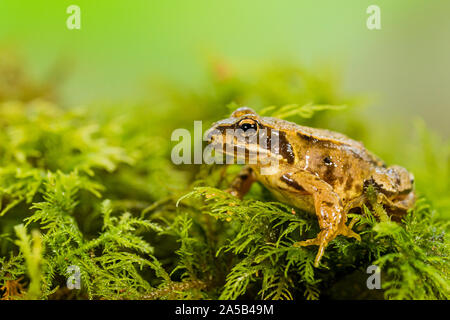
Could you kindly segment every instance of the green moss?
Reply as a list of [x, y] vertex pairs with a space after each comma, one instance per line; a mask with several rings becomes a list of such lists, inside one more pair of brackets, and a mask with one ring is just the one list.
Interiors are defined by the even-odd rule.
[[[296, 66], [278, 64], [276, 68], [265, 68], [255, 73], [227, 74], [211, 72], [210, 86], [195, 92], [175, 85], [157, 89], [158, 95], [127, 105], [91, 105], [87, 107], [66, 109], [36, 89], [21, 99], [19, 83], [14, 95], [2, 94], [0, 108], [0, 283], [4, 299], [238, 299], [315, 299], [326, 298], [449, 299], [449, 241], [447, 233], [450, 214], [450, 145], [429, 131], [421, 122], [417, 121], [415, 141], [399, 127], [398, 139], [384, 140], [382, 147], [377, 147], [378, 133], [391, 130], [360, 116], [355, 98], [342, 96], [336, 82]], [[290, 119], [307, 125], [337, 129], [369, 144], [387, 155], [388, 160], [397, 159], [415, 174], [419, 200], [402, 225], [387, 221], [377, 222], [369, 208], [354, 227], [363, 239], [360, 243], [340, 236], [328, 246], [320, 268], [313, 268], [316, 247], [299, 248], [291, 246], [295, 241], [316, 236], [319, 228], [315, 217], [276, 201], [266, 189], [256, 183], [243, 201], [223, 192], [238, 171], [240, 166], [173, 165], [170, 159], [172, 130], [181, 127], [191, 129], [194, 120], [204, 120], [204, 130], [211, 122], [227, 116], [238, 105], [250, 105], [262, 113]], [[381, 268], [383, 290], [368, 290], [366, 268], [373, 263]], [[67, 268], [72, 265], [79, 266], [81, 274], [81, 290], [67, 290]]]

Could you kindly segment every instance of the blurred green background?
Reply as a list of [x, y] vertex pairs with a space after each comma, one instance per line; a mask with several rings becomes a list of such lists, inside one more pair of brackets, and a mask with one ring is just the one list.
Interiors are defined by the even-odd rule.
[[[84, 298], [113, 299], [160, 298], [172, 293], [181, 298], [270, 298], [273, 293], [298, 298], [369, 298], [364, 277], [366, 266], [387, 260], [385, 299], [448, 299], [448, 222], [450, 218], [450, 103], [450, 0], [304, 0], [220, 0], [127, 0], [0, 0], [0, 287], [6, 285], [21, 289], [24, 274], [30, 279], [27, 296], [60, 299]], [[316, 220], [304, 220], [303, 212], [274, 209], [269, 191], [256, 183], [243, 203], [215, 200], [237, 175], [240, 166], [174, 165], [169, 156], [175, 143], [169, 138], [175, 128], [192, 129], [193, 120], [203, 120], [204, 129], [240, 105], [249, 105], [261, 114], [290, 109], [298, 113], [286, 118], [305, 125], [336, 130], [362, 142], [389, 165], [398, 163], [414, 174], [418, 201], [404, 227], [369, 223], [361, 244], [338, 238], [327, 250], [328, 272], [313, 271], [312, 265], [316, 250], [300, 251], [290, 245], [304, 235], [303, 227], [316, 234]], [[19, 223], [30, 222], [27, 233], [37, 227], [43, 235], [42, 250], [27, 259], [27, 239], [18, 248], [16, 238], [26, 239], [25, 229], [14, 229]], [[68, 294], [64, 275], [68, 265], [81, 265], [87, 290]], [[81, 8], [81, 31], [66, 28], [67, 8], [75, 4]], [[368, 6], [375, 4], [381, 8], [381, 30], [367, 30]], [[0, 298], [15, 298], [19, 294], [0, 288]], [[136, 268], [147, 267], [154, 258], [155, 266], [141, 274]], [[275, 251], [270, 246], [280, 234]], [[347, 104], [347, 110], [332, 110]], [[314, 113], [319, 108], [332, 109]], [[157, 225], [144, 227], [150, 221]]]
[[[303, 65], [336, 70], [342, 75], [344, 91], [354, 93], [364, 93], [370, 95], [371, 115], [385, 122], [399, 121], [406, 123], [417, 115], [444, 137], [450, 136], [448, 121], [450, 114], [450, 18], [450, 1], [446, 0], [346, 0], [342, 1], [324, 0], [243, 1], [239, 0], [215, 1], [200, 0], [190, 1], [175, 0], [167, 1], [137, 0], [70, 0], [48, 1], [0, 0], [0, 47], [15, 47], [24, 57], [33, 75], [42, 78], [56, 60], [65, 60], [70, 77], [63, 84], [63, 102], [69, 106], [99, 101], [129, 100], [150, 93], [146, 83], [151, 77], [163, 77], [194, 87], [205, 81], [205, 60], [219, 55], [232, 62], [235, 68], [270, 63], [274, 59], [297, 61]], [[71, 3], [81, 7], [81, 30], [67, 30], [66, 25], [66, 9]], [[381, 30], [367, 30], [366, 25], [366, 9], [371, 3], [381, 7]]]

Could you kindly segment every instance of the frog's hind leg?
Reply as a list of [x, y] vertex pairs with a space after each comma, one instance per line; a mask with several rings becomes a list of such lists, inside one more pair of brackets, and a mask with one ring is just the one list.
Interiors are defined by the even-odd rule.
[[385, 210], [387, 211], [389, 216], [393, 221], [400, 222], [407, 213], [408, 210], [414, 207], [415, 201], [415, 192], [411, 192], [406, 195], [400, 195], [395, 198], [390, 199], [385, 195], [380, 192], [377, 196], [377, 203], [382, 206], [384, 206]]
[[414, 206], [415, 202], [415, 192], [411, 192], [406, 195], [400, 195], [392, 199], [389, 199], [386, 195], [382, 193], [378, 193], [377, 196], [377, 202], [391, 208], [395, 208], [406, 211]]

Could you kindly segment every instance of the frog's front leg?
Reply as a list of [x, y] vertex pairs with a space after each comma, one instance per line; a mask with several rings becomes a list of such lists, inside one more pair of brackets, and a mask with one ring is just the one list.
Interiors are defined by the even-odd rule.
[[299, 192], [307, 192], [313, 196], [315, 211], [318, 218], [319, 225], [321, 230], [315, 239], [311, 239], [299, 242], [293, 245], [300, 246], [318, 245], [319, 249], [314, 264], [317, 268], [327, 246], [336, 236], [340, 234], [360, 240], [360, 237], [349, 228], [345, 224], [347, 220], [347, 213], [339, 196], [333, 189], [331, 185], [321, 179], [312, 173], [305, 171], [299, 171], [295, 173], [281, 176], [280, 180], [293, 189], [298, 189]]
[[248, 166], [244, 166], [238, 175], [233, 181], [230, 186], [226, 191], [231, 194], [242, 199], [243, 196], [248, 193], [252, 184], [256, 181], [256, 178], [252, 168]]

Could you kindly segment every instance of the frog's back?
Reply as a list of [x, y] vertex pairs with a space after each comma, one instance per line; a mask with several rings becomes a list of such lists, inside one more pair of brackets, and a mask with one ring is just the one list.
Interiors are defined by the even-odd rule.
[[339, 148], [344, 152], [348, 153], [352, 156], [364, 161], [375, 167], [386, 167], [385, 163], [378, 157], [365, 148], [362, 142], [354, 140], [341, 133], [335, 132], [330, 130], [318, 128], [313, 128], [299, 125], [295, 123], [274, 118], [264, 118], [266, 123], [270, 123], [275, 128], [279, 128], [279, 130], [296, 134], [300, 141], [299, 143], [307, 143], [308, 145], [319, 144], [324, 149], [334, 149]]

